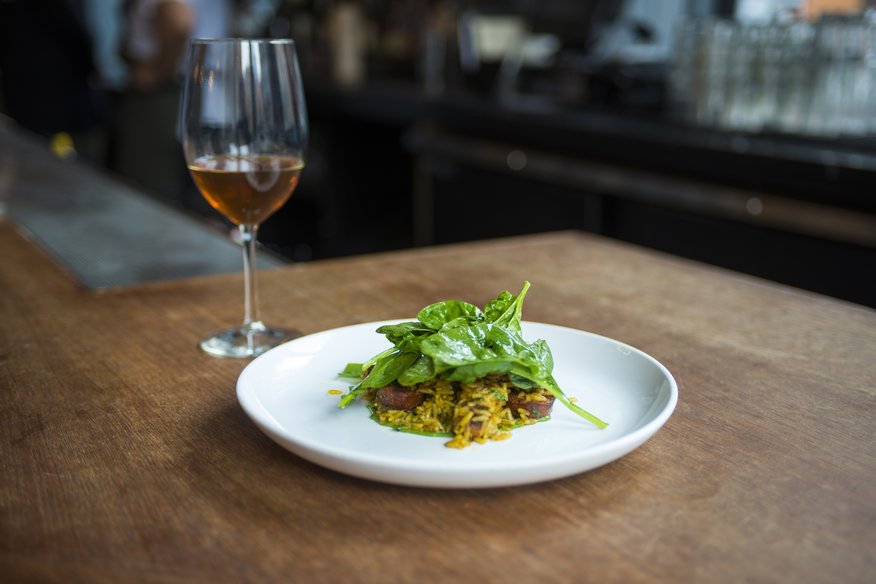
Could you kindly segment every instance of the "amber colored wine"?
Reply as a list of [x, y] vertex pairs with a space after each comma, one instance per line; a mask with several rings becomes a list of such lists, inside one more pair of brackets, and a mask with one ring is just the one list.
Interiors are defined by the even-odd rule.
[[236, 224], [254, 225], [262, 222], [284, 205], [297, 186], [304, 164], [300, 159], [288, 156], [268, 155], [245, 156], [219, 155], [201, 157], [189, 164], [189, 170], [200, 191], [210, 204]]

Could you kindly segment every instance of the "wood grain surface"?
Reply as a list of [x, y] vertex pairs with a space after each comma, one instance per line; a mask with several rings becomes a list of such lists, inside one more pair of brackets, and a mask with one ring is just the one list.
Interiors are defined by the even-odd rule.
[[860, 307], [583, 234], [561, 233], [293, 265], [259, 274], [263, 316], [270, 323], [309, 333], [341, 325], [413, 315], [423, 305], [451, 297], [482, 304], [502, 289], [516, 290], [524, 279], [532, 281], [524, 318], [592, 331], [634, 345], [666, 364], [680, 384], [677, 412], [654, 438], [625, 458], [583, 475], [526, 487], [460, 491], [405, 488], [356, 479], [315, 466], [283, 450], [258, 431], [235, 402], [235, 382], [246, 362], [210, 358], [196, 348], [200, 336], [241, 320], [242, 279], [236, 274], [93, 292], [77, 284], [8, 222], [0, 226], [0, 581], [80, 582], [189, 581], [316, 582], [876, 582], [876, 312]]

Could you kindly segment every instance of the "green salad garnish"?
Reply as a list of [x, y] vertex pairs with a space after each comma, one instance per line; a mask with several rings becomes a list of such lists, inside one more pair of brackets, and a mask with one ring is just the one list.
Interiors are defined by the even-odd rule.
[[341, 398], [339, 407], [346, 407], [359, 395], [371, 389], [381, 388], [394, 382], [406, 388], [439, 376], [451, 381], [470, 383], [492, 374], [507, 374], [512, 384], [521, 389], [544, 388], [569, 409], [600, 428], [606, 427], [607, 423], [570, 401], [552, 376], [553, 358], [550, 349], [543, 339], [528, 344], [523, 338], [521, 328], [522, 304], [531, 283], [525, 282], [517, 296], [505, 291], [481, 309], [471, 303], [455, 300], [439, 302], [423, 308], [415, 321], [381, 326], [375, 332], [385, 335], [392, 346], [363, 363], [349, 363], [340, 375], [361, 379]]

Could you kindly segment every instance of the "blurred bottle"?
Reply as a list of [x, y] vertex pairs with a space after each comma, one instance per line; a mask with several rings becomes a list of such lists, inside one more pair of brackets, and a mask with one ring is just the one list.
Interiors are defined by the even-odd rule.
[[357, 2], [347, 1], [338, 3], [330, 9], [327, 20], [327, 31], [332, 57], [331, 64], [332, 78], [335, 83], [345, 86], [353, 86], [361, 84], [366, 78], [366, 54], [369, 37], [367, 23], [361, 6]]

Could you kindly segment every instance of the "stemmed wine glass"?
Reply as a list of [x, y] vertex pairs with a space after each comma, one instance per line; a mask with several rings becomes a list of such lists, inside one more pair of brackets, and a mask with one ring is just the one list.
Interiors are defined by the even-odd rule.
[[186, 162], [195, 183], [206, 200], [217, 210], [239, 227], [243, 247], [245, 290], [245, 316], [241, 326], [217, 333], [201, 341], [200, 347], [209, 354], [228, 357], [248, 357], [257, 355], [292, 337], [288, 331], [268, 328], [259, 318], [255, 272], [256, 239], [259, 224], [285, 204], [297, 186], [303, 167], [308, 134], [306, 108], [294, 40], [196, 39], [190, 42], [186, 75], [182, 96], [180, 126]]

